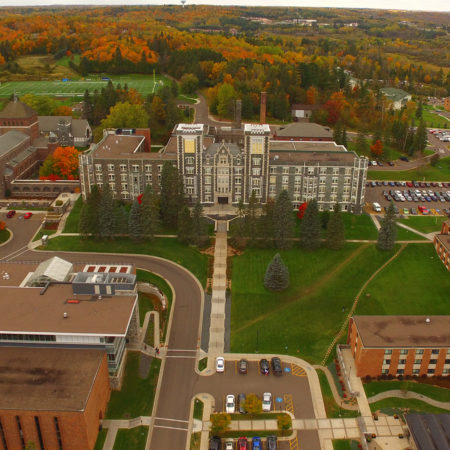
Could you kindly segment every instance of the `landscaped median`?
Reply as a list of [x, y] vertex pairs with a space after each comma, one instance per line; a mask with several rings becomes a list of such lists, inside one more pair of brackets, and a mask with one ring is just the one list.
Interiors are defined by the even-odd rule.
[[119, 429], [114, 443], [113, 450], [144, 450], [146, 443], [148, 431], [149, 426], [140, 426], [135, 428], [127, 429]]
[[11, 234], [9, 230], [5, 227], [6, 228], [0, 229], [0, 244], [2, 244], [9, 240]]

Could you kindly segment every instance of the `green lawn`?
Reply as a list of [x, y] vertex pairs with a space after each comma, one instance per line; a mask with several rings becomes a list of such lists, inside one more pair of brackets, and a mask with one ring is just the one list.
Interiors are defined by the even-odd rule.
[[334, 440], [332, 441], [333, 445], [333, 450], [357, 450], [359, 442], [357, 441], [345, 439], [343, 440]]
[[201, 371], [205, 370], [207, 366], [208, 359], [206, 356], [198, 361], [198, 370]]
[[81, 209], [83, 204], [83, 200], [81, 194], [74, 204], [70, 213], [67, 218], [63, 232], [66, 233], [79, 233], [79, 222]]
[[10, 235], [10, 231], [5, 228], [6, 229], [0, 230], [0, 244], [5, 242], [9, 239]]
[[128, 352], [123, 384], [121, 391], [112, 391], [106, 414], [106, 419], [131, 419], [142, 415], [151, 416], [152, 412], [155, 391], [158, 379], [161, 361], [158, 359], [153, 359], [149, 373], [146, 379], [139, 378], [139, 363], [140, 353], [134, 352]]
[[135, 242], [127, 238], [122, 238], [112, 241], [101, 241], [94, 239], [86, 239], [84, 240], [77, 236], [59, 236], [50, 240], [44, 250], [89, 252], [110, 253], [120, 253], [143, 254], [156, 256], [168, 259], [176, 262], [191, 271], [199, 280], [204, 287], [206, 284], [208, 265], [208, 256], [200, 253], [196, 248], [187, 246], [180, 243], [175, 239], [171, 238], [156, 238], [152, 241]]
[[442, 216], [410, 216], [410, 217], [403, 219], [398, 220], [398, 222], [402, 223], [423, 233], [429, 233], [437, 231], [440, 231], [442, 227], [442, 223], [449, 219], [448, 217]]
[[368, 180], [379, 180], [402, 181], [409, 181], [413, 180], [424, 181], [450, 181], [450, 157], [440, 159], [440, 160], [436, 166], [427, 165], [413, 170], [391, 171], [382, 171], [368, 170]]
[[117, 433], [116, 439], [114, 445], [113, 450], [144, 450], [146, 443], [148, 431], [148, 426], [140, 426], [135, 428], [127, 429], [119, 429]]
[[108, 430], [104, 428], [100, 431], [99, 431], [95, 445], [94, 450], [103, 450], [103, 447], [106, 439], [107, 433]]
[[57, 230], [51, 229], [52, 230], [42, 229], [38, 231], [33, 239], [33, 243], [35, 241], [41, 240], [42, 236], [47, 235], [49, 236], [56, 233]]
[[397, 225], [397, 234], [396, 241], [415, 240], [425, 240], [425, 238], [411, 231], [405, 229]]
[[[383, 145], [383, 153], [381, 159], [385, 161], [393, 161], [398, 159], [404, 154], [396, 149], [388, 145]], [[349, 141], [347, 145], [347, 149], [356, 153], [358, 153], [356, 150], [356, 136], [353, 141]], [[366, 156], [370, 158], [370, 159], [374, 159], [370, 151], [363, 154], [360, 154], [360, 156]], [[371, 138], [368, 138], [367, 140], [370, 146], [371, 144]], [[379, 159], [381, 158], [374, 158]]]
[[389, 259], [392, 254], [378, 251], [374, 245], [366, 244], [347, 243], [344, 249], [337, 251], [323, 249], [313, 252], [306, 252], [300, 249], [279, 252], [290, 271], [291, 286], [282, 293], [267, 292], [263, 285], [264, 273], [276, 250], [247, 249], [242, 255], [233, 258], [232, 282], [231, 352], [286, 353], [304, 358], [311, 362], [320, 362], [327, 348], [343, 322], [356, 294], [362, 285], [379, 266]]
[[392, 381], [377, 381], [363, 384], [367, 397], [371, 397], [381, 392], [392, 390], [397, 390], [412, 391], [442, 402], [450, 402], [450, 389], [434, 386], [428, 384], [405, 380], [401, 381]]
[[[428, 314], [433, 315], [448, 314], [448, 293], [450, 289], [450, 278], [445, 267], [437, 256], [432, 243], [428, 244], [409, 244], [399, 257], [395, 260], [370, 283], [363, 294], [356, 310], [356, 314]], [[365, 296], [369, 293], [370, 297]]]
[[331, 388], [329, 384], [328, 380], [325, 374], [322, 370], [317, 370], [318, 375], [320, 383], [324, 402], [327, 415], [327, 417], [332, 418], [337, 418], [341, 417], [346, 418], [358, 417], [360, 413], [356, 410], [347, 410], [340, 407], [336, 402], [332, 394]]
[[405, 409], [407, 409], [409, 413], [417, 412], [437, 414], [442, 414], [440, 413], [448, 414], [448, 410], [443, 409], [435, 407], [419, 400], [413, 399], [389, 398], [374, 403], [370, 403], [370, 408], [373, 413], [380, 410], [385, 413], [390, 415], [397, 414], [403, 414]]
[[202, 420], [203, 416], [204, 403], [199, 399], [197, 397], [194, 402], [194, 406], [193, 417], [195, 419]]
[[357, 215], [350, 213], [343, 213], [342, 215], [345, 226], [345, 237], [350, 240], [355, 239], [372, 240], [376, 240], [378, 236], [377, 230], [374, 224], [369, 215], [365, 214]]
[[447, 127], [447, 129], [450, 125], [450, 121], [439, 115], [430, 111], [434, 111], [433, 110], [432, 108], [428, 109], [423, 108], [422, 117], [427, 127], [432, 128], [442, 128]]

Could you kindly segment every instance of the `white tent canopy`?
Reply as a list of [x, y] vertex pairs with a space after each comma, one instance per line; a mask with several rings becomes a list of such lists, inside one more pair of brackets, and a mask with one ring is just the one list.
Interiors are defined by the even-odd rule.
[[66, 281], [70, 278], [69, 277], [73, 270], [73, 264], [60, 258], [55, 256], [47, 260], [40, 263], [33, 274], [30, 279], [30, 283], [38, 281], [57, 281], [61, 282]]

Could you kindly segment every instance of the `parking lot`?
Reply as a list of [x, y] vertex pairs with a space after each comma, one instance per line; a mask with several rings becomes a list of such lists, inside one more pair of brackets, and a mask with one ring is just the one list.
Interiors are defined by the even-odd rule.
[[[404, 215], [413, 214], [422, 215], [421, 209], [424, 210], [425, 215], [450, 215], [450, 183], [425, 182], [383, 181], [372, 181], [367, 183], [365, 199], [369, 206], [375, 202], [380, 204], [383, 213], [392, 200], [398, 209], [398, 213]], [[374, 212], [370, 206], [368, 212]], [[405, 207], [409, 212], [404, 211]]]
[[[272, 372], [268, 375], [261, 375], [257, 361], [249, 361], [248, 374], [240, 374], [238, 370], [238, 361], [226, 361], [224, 373], [216, 373], [211, 376], [199, 376], [195, 388], [196, 393], [208, 393], [214, 396], [216, 412], [225, 412], [225, 399], [228, 394], [235, 394], [237, 404], [238, 394], [243, 393], [247, 394], [254, 393], [262, 399], [264, 391], [272, 394], [273, 404], [272, 411], [286, 410], [294, 414], [295, 418], [315, 418], [314, 411], [308, 380], [304, 369], [291, 363], [282, 362], [283, 374], [276, 377]], [[318, 433], [314, 431], [298, 432], [297, 447], [295, 442], [280, 441], [279, 448], [284, 449], [306, 448], [311, 450], [320, 449]]]

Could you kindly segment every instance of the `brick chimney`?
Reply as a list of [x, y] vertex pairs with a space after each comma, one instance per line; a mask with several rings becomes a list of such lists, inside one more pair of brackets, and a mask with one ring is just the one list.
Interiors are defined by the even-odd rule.
[[267, 93], [265, 92], [261, 92], [260, 107], [260, 124], [262, 124], [266, 123], [266, 115], [267, 97]]

